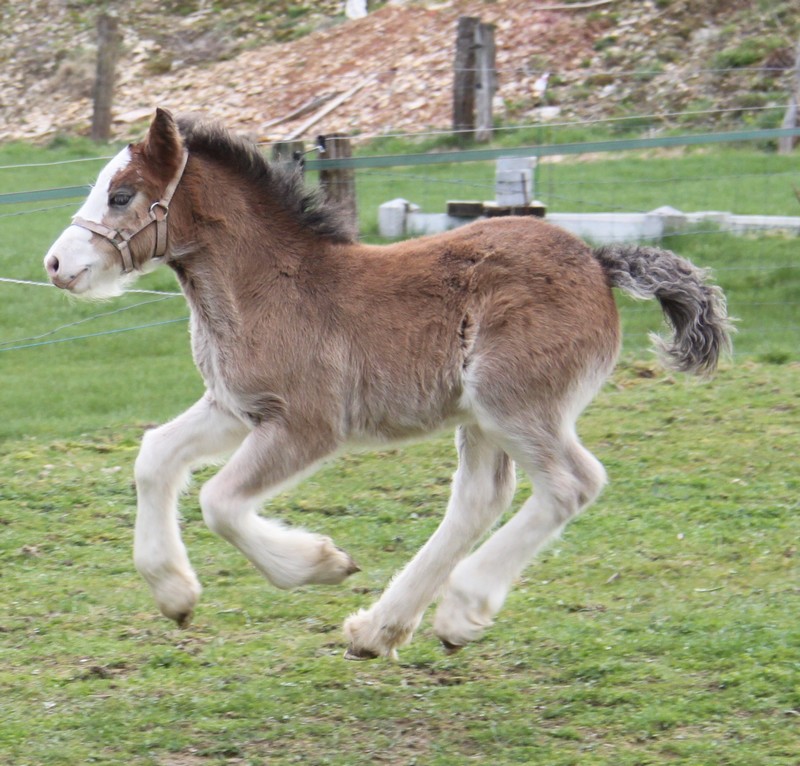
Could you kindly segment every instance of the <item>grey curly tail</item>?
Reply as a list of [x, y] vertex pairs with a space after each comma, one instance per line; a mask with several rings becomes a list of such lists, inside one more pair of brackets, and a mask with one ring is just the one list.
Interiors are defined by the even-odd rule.
[[670, 251], [658, 248], [633, 245], [612, 245], [597, 248], [593, 253], [603, 267], [611, 284], [639, 299], [657, 298], [673, 331], [672, 339], [665, 339], [655, 335], [651, 337], [664, 365], [674, 370], [708, 376], [715, 371], [721, 353], [730, 351], [732, 326], [727, 314], [725, 297], [721, 289], [708, 281], [709, 273]]

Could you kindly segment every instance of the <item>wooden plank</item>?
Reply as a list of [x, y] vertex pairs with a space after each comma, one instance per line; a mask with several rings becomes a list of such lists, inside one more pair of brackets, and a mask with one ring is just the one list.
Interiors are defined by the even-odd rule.
[[466, 218], [474, 218], [483, 215], [483, 211], [484, 203], [480, 201], [461, 201], [455, 200], [446, 202], [446, 208], [447, 214], [453, 217]]
[[508, 216], [524, 216], [545, 217], [546, 213], [546, 206], [540, 202], [535, 201], [527, 205], [499, 205], [493, 202], [485, 202], [483, 206], [484, 215], [489, 218]]
[[300, 126], [289, 134], [285, 140], [290, 141], [299, 138], [304, 135], [306, 131], [346, 101], [355, 95], [374, 80], [373, 75], [359, 82], [356, 86], [341, 94], [313, 115]]
[[261, 125], [261, 130], [265, 131], [269, 128], [297, 119], [312, 111], [317, 110], [322, 106], [338, 95], [338, 93], [334, 92], [319, 96], [315, 96], [305, 102], [300, 106], [283, 116], [271, 120]]

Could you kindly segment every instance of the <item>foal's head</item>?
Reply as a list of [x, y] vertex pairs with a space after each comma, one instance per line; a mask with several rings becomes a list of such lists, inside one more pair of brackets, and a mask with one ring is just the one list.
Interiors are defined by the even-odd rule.
[[[118, 294], [139, 274], [150, 270], [156, 265], [179, 256], [198, 244], [191, 238], [198, 232], [181, 231], [181, 235], [190, 241], [182, 243], [176, 239], [176, 219], [195, 222], [203, 217], [201, 208], [212, 206], [214, 221], [227, 213], [235, 224], [227, 227], [237, 235], [266, 228], [282, 229], [282, 239], [303, 235], [339, 243], [353, 241], [354, 235], [347, 218], [334, 206], [326, 203], [318, 190], [306, 187], [295, 167], [270, 166], [254, 143], [231, 135], [219, 125], [188, 118], [175, 121], [168, 111], [158, 109], [144, 141], [126, 147], [104, 168], [84, 205], [46, 255], [44, 265], [54, 285], [83, 297], [106, 297]], [[204, 242], [204, 252], [225, 251], [225, 242]], [[167, 225], [170, 202], [175, 191], [177, 195], [169, 231]], [[188, 157], [193, 158], [185, 181], [180, 183]], [[258, 257], [258, 248], [253, 248], [253, 257]], [[184, 215], [190, 205], [192, 216]]]
[[182, 138], [171, 115], [164, 110], [158, 109], [144, 141], [130, 145], [117, 154], [101, 172], [90, 194], [70, 225], [54, 243], [45, 258], [45, 267], [52, 282], [57, 286], [84, 297], [105, 297], [117, 294], [139, 273], [151, 270], [167, 252], [167, 220], [169, 203], [182, 174], [186, 159]]

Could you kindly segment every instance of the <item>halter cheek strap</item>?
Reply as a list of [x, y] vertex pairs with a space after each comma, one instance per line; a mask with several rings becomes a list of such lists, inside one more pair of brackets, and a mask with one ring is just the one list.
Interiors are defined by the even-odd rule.
[[140, 226], [134, 230], [114, 229], [98, 222], [90, 221], [79, 216], [73, 218], [72, 224], [88, 230], [103, 237], [113, 245], [120, 254], [124, 273], [129, 273], [136, 268], [130, 249], [129, 243], [138, 234], [155, 223], [155, 244], [149, 260], [160, 257], [166, 253], [168, 241], [167, 222], [170, 203], [183, 174], [188, 158], [188, 151], [184, 149], [178, 171], [166, 188], [161, 199], [152, 203], [147, 216]]

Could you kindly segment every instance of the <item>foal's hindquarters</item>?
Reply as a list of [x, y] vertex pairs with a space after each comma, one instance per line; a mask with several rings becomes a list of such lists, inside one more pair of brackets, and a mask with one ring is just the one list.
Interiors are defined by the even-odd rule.
[[[462, 402], [466, 418], [455, 434], [459, 460], [445, 517], [435, 533], [371, 608], [351, 616], [344, 624], [349, 646], [345, 656], [353, 660], [395, 655], [397, 648], [410, 640], [428, 605], [438, 597], [440, 601], [434, 620], [435, 633], [448, 651], [454, 651], [481, 636], [501, 608], [515, 579], [535, 554], [577, 514], [597, 497], [607, 478], [601, 463], [579, 443], [575, 430], [576, 418], [597, 392], [613, 368], [619, 349], [619, 320], [611, 292], [597, 265], [590, 259], [569, 278], [574, 293], [569, 304], [558, 305], [565, 297], [542, 290], [538, 296], [529, 274], [513, 289], [485, 302], [474, 319], [476, 332], [474, 346], [464, 366]], [[514, 516], [472, 551], [508, 507], [515, 492], [515, 462], [533, 482], [534, 493]]]

